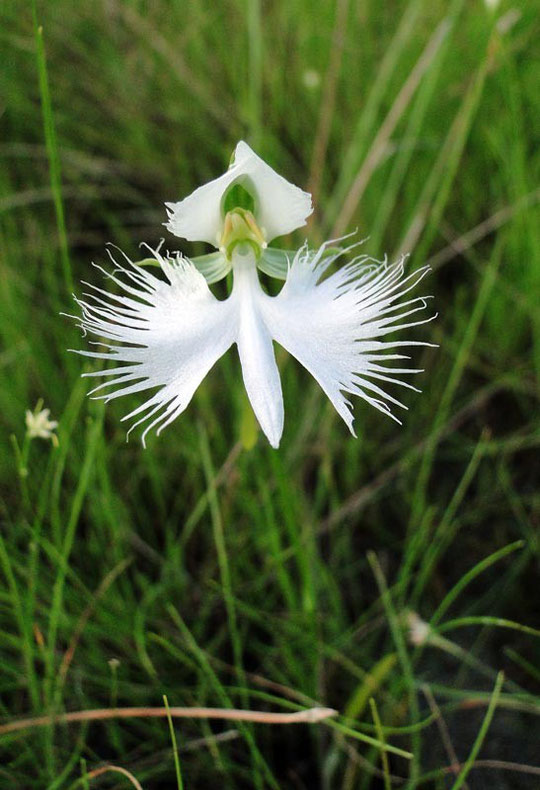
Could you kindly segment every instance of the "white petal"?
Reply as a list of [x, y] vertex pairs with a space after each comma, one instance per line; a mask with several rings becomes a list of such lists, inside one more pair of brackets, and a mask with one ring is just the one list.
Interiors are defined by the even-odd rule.
[[[403, 369], [386, 368], [377, 363], [386, 358], [380, 352], [401, 346], [423, 344], [417, 341], [385, 341], [380, 339], [391, 332], [423, 323], [432, 319], [403, 321], [426, 307], [426, 298], [417, 298], [400, 303], [400, 299], [424, 277], [428, 270], [424, 268], [408, 276], [404, 275], [403, 261], [390, 266], [371, 261], [363, 256], [354, 260], [327, 279], [320, 281], [322, 274], [340, 253], [325, 257], [324, 245], [315, 257], [303, 247], [296, 255], [284, 287], [277, 297], [264, 300], [262, 304], [263, 318], [274, 339], [300, 361], [318, 382], [354, 435], [351, 405], [344, 394], [358, 395], [399, 422], [392, 412], [389, 404], [407, 408], [372, 380], [390, 381], [415, 390], [409, 383], [395, 379], [392, 375], [404, 373]], [[402, 355], [389, 354], [387, 359], [404, 359]]]
[[289, 251], [268, 247], [262, 251], [261, 256], [257, 262], [257, 266], [261, 271], [270, 276], [282, 280], [286, 280], [291, 263], [294, 258], [295, 251]]
[[245, 387], [254, 412], [261, 427], [272, 447], [277, 448], [282, 435], [284, 416], [282, 390], [272, 342], [272, 338], [262, 318], [262, 304], [270, 298], [260, 289], [253, 254], [246, 255], [245, 266], [240, 262], [238, 253], [234, 253], [233, 259], [234, 275], [234, 286], [231, 298], [238, 312], [239, 328], [237, 342]]
[[103, 375], [107, 380], [94, 390], [107, 401], [128, 394], [154, 388], [159, 388], [148, 400], [123, 419], [141, 415], [135, 425], [152, 419], [143, 433], [143, 441], [150, 428], [158, 428], [158, 433], [186, 408], [199, 384], [214, 364], [233, 343], [237, 335], [237, 323], [231, 300], [220, 302], [211, 293], [202, 274], [185, 258], [168, 259], [154, 252], [167, 281], [127, 261], [127, 265], [118, 265], [113, 274], [107, 275], [124, 291], [123, 295], [110, 294], [94, 287], [84, 301], [77, 300], [82, 310], [81, 329], [103, 338], [113, 340], [112, 344], [103, 344], [108, 351], [77, 351], [84, 356], [120, 363], [116, 368], [87, 375]]
[[222, 229], [222, 199], [227, 189], [235, 182], [244, 183], [255, 199], [255, 218], [265, 233], [268, 242], [305, 224], [307, 217], [312, 213], [311, 196], [287, 181], [256, 155], [246, 143], [241, 141], [236, 146], [234, 163], [223, 175], [198, 188], [190, 195], [179, 202], [166, 204], [169, 215], [168, 228], [173, 234], [191, 241], [205, 241], [216, 246]]
[[210, 284], [217, 282], [227, 276], [231, 269], [231, 263], [221, 251], [217, 251], [212, 253], [191, 258], [191, 262], [204, 277], [207, 283]]

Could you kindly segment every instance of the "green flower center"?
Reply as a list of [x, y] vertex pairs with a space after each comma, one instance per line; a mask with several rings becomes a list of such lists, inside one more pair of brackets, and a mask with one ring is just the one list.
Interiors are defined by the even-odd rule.
[[233, 252], [236, 246], [240, 244], [248, 244], [252, 248], [258, 260], [262, 251], [267, 245], [262, 231], [257, 224], [255, 219], [251, 211], [244, 208], [236, 207], [226, 213], [224, 222], [222, 235], [220, 241], [220, 248], [225, 254], [228, 259], [231, 260]]
[[224, 215], [236, 208], [246, 209], [252, 213], [255, 213], [255, 200], [250, 192], [242, 183], [237, 181], [227, 190], [223, 198], [222, 205], [222, 210]]

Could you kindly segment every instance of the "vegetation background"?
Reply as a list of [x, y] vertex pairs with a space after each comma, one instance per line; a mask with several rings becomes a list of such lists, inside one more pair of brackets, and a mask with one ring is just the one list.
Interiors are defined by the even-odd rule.
[[[540, 66], [532, 53], [540, 22], [536, 2], [310, 0], [104, 0], [37, 2], [3, 0], [1, 9], [0, 282], [1, 377], [0, 541], [0, 788], [63, 790], [94, 787], [195, 788], [451, 788], [530, 789], [539, 787], [538, 492], [538, 376], [540, 372], [538, 126]], [[417, 332], [441, 348], [418, 350], [422, 395], [409, 394], [403, 428], [357, 401], [355, 442], [308, 374], [284, 354], [280, 356], [287, 416], [283, 444], [277, 453], [255, 436], [235, 354], [230, 352], [206, 380], [186, 413], [144, 452], [135, 436], [127, 445], [121, 419], [132, 403], [103, 404], [86, 398], [85, 361], [65, 351], [85, 342], [61, 312], [75, 312], [70, 292], [101, 278], [90, 262], [106, 263], [105, 243], [113, 242], [137, 259], [139, 242], [178, 244], [163, 228], [165, 200], [177, 200], [222, 171], [239, 138], [245, 138], [277, 171], [313, 192], [317, 210], [306, 234], [312, 243], [357, 228], [368, 252], [380, 258], [410, 250], [410, 267], [431, 263], [429, 283], [440, 318]], [[6, 731], [5, 723], [32, 716], [113, 706], [161, 706], [164, 693], [170, 705], [236, 707], [283, 712], [319, 704], [336, 708], [340, 717], [316, 724], [277, 725], [176, 719], [176, 753], [166, 719], [135, 718]], [[58, 444], [25, 438], [25, 411], [42, 398], [58, 423]], [[206, 249], [186, 244], [182, 251], [198, 255]], [[113, 764], [126, 773], [99, 770]], [[299, 230], [288, 246], [306, 238]]]

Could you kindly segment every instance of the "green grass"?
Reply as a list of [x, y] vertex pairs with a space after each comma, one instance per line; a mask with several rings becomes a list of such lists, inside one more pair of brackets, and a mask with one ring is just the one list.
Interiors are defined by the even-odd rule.
[[[538, 121], [540, 67], [531, 55], [539, 30], [533, 1], [487, 9], [483, 2], [291, 2], [91, 0], [81, 4], [58, 0], [33, 7], [7, 0], [1, 10], [0, 269], [0, 443], [0, 787], [57, 790], [134, 786], [130, 774], [146, 790], [176, 787], [369, 789], [406, 788], [534, 789], [539, 782], [540, 646], [538, 627], [538, 381], [540, 370], [540, 257]], [[275, 452], [255, 430], [234, 352], [213, 369], [185, 413], [144, 451], [134, 435], [127, 444], [121, 416], [138, 403], [89, 401], [80, 373], [94, 367], [66, 351], [85, 342], [61, 312], [72, 313], [71, 281], [100, 279], [90, 262], [106, 263], [105, 244], [111, 241], [136, 258], [139, 242], [177, 244], [164, 230], [164, 201], [178, 199], [223, 170], [239, 138], [245, 138], [288, 180], [317, 190], [317, 211], [306, 232], [314, 245], [335, 231], [358, 230], [367, 252], [379, 258], [408, 250], [412, 267], [433, 263], [429, 284], [440, 317], [417, 334], [440, 348], [417, 349], [421, 395], [409, 394], [403, 428], [357, 401], [355, 441], [313, 381], [284, 353], [279, 355], [287, 417], [282, 447]], [[163, 697], [173, 706], [243, 707], [284, 712], [319, 705], [336, 708], [340, 716], [322, 723], [285, 725], [146, 718], [63, 724], [2, 734], [2, 722], [91, 708], [162, 706]], [[25, 441], [25, 413], [41, 398], [59, 423], [57, 448], [44, 440]], [[411, 644], [406, 626], [412, 610], [429, 625], [423, 645]], [[205, 246], [184, 244], [183, 252], [202, 255]], [[283, 245], [290, 249], [306, 237], [299, 231]]]

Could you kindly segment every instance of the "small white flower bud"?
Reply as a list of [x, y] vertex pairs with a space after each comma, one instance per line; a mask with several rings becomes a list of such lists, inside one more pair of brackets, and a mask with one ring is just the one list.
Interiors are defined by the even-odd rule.
[[429, 624], [422, 620], [416, 612], [411, 611], [407, 613], [406, 619], [409, 630], [409, 639], [412, 644], [416, 646], [420, 646], [426, 643], [429, 638], [431, 630]]

